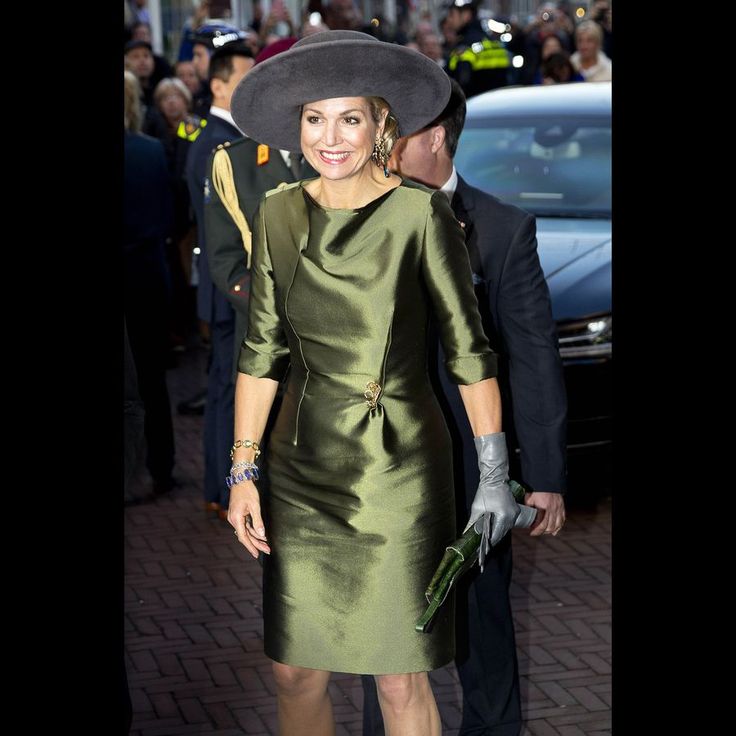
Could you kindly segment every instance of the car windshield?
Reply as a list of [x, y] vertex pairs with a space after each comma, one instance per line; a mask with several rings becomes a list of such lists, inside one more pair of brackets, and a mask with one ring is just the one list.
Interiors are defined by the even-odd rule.
[[611, 129], [610, 118], [595, 117], [541, 116], [540, 117], [467, 119], [454, 161], [458, 172], [468, 183], [501, 199], [542, 217], [611, 217]]

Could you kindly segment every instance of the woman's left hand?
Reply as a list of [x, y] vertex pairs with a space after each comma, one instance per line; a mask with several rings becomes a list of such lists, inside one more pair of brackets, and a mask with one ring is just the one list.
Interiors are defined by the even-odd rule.
[[251, 479], [234, 485], [231, 489], [228, 511], [228, 521], [234, 527], [236, 536], [254, 558], [258, 557], [259, 551], [269, 555], [271, 551], [267, 541], [266, 533], [261, 514], [260, 500], [258, 490]]

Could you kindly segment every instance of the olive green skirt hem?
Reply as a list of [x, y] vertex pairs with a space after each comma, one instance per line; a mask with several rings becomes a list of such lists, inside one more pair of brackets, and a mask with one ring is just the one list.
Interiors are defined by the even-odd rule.
[[[379, 671], [357, 671], [348, 667], [347, 663], [341, 662], [335, 662], [331, 664], [321, 657], [308, 658], [301, 658], [279, 657], [275, 656], [264, 648], [265, 655], [275, 662], [292, 666], [338, 673], [361, 675], [371, 675], [407, 674], [419, 672], [429, 672], [450, 664], [455, 658], [454, 651], [451, 655], [437, 658], [429, 663], [426, 667], [422, 666], [408, 669], [399, 669], [383, 668]], [[376, 668], [368, 668], [374, 670]]]

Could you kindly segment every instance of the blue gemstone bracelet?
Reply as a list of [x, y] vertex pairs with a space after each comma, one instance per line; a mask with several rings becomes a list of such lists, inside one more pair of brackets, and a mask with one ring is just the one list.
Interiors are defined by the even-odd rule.
[[[225, 478], [225, 482], [229, 488], [247, 480], [258, 480], [259, 476], [258, 467], [253, 463], [237, 463], [231, 470], [230, 475]], [[237, 466], [242, 466], [243, 470], [239, 472], [235, 472]]]

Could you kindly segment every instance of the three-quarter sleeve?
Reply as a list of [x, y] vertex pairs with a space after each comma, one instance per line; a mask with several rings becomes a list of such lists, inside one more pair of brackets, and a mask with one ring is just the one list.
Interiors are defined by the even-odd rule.
[[446, 196], [442, 191], [436, 191], [432, 196], [429, 205], [422, 254], [422, 273], [428, 289], [444, 352], [447, 374], [454, 383], [466, 385], [497, 376], [497, 356], [491, 349], [483, 329], [476, 296], [473, 287], [472, 273], [462, 228], [455, 218]]
[[267, 240], [262, 201], [254, 216], [254, 222], [252, 246], [251, 287], [247, 333], [241, 347], [238, 363], [238, 371], [260, 378], [268, 378], [279, 381], [283, 378], [288, 367], [290, 359], [287, 340], [276, 305], [276, 293], [273, 269]]

